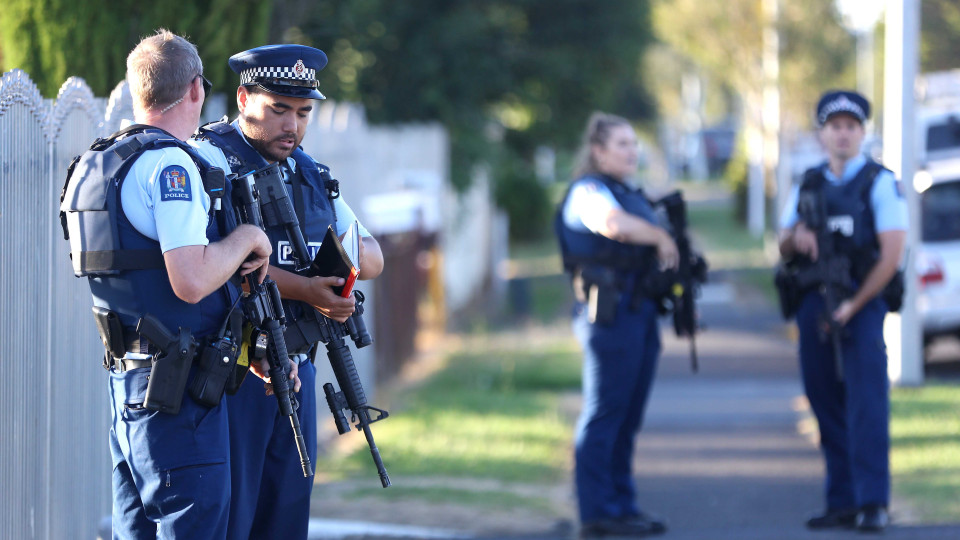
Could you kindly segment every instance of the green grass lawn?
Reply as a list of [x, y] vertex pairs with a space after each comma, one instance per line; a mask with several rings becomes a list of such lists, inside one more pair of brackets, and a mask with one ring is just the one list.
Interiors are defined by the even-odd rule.
[[374, 488], [360, 488], [347, 492], [346, 496], [355, 499], [374, 497], [389, 501], [401, 501], [414, 499], [435, 505], [446, 503], [453, 501], [479, 509], [500, 510], [509, 510], [519, 508], [542, 512], [549, 512], [551, 508], [549, 501], [543, 498], [532, 497], [501, 490], [473, 490], [434, 486], [427, 487], [411, 486], [394, 486], [387, 490], [378, 487]]
[[957, 522], [960, 518], [960, 389], [955, 385], [943, 383], [932, 383], [920, 388], [898, 388], [893, 390], [891, 401], [891, 462], [894, 492], [908, 501], [923, 522]]
[[[465, 352], [451, 354], [446, 366], [421, 386], [396, 398], [397, 406], [404, 412], [374, 425], [377, 444], [390, 474], [399, 477], [449, 477], [480, 478], [502, 482], [547, 483], [560, 481], [569, 469], [574, 419], [563, 409], [561, 401], [566, 393], [578, 390], [580, 382], [580, 354], [574, 339], [561, 339], [548, 346], [539, 345], [536, 349], [500, 345], [492, 333], [489, 339]], [[357, 491], [357, 496], [383, 493], [387, 496], [420, 497], [428, 502], [438, 497], [467, 504], [519, 504], [509, 489], [480, 495], [470, 489], [407, 487], [391, 495], [384, 490]], [[331, 455], [322, 457], [316, 468], [348, 477], [374, 474], [369, 453], [365, 445], [346, 455]], [[545, 502], [534, 499], [524, 503], [542, 507]]]
[[704, 250], [717, 252], [722, 251], [744, 252], [763, 251], [763, 241], [750, 235], [743, 225], [736, 222], [733, 209], [726, 206], [710, 206], [700, 207], [692, 205], [688, 207], [688, 226], [695, 236], [702, 241]]

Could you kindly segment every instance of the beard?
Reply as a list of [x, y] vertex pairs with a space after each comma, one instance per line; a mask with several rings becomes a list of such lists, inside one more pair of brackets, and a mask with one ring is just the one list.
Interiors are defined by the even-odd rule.
[[[245, 117], [241, 116], [240, 121], [240, 126], [244, 136], [249, 144], [263, 157], [269, 161], [274, 162], [283, 161], [292, 154], [293, 150], [298, 147], [302, 139], [297, 132], [285, 132], [275, 135], [269, 133], [265, 126], [256, 118]], [[288, 150], [281, 147], [279, 143], [284, 139], [293, 141], [293, 146]]]
[[[295, 134], [284, 134], [268, 140], [257, 138], [256, 135], [246, 137], [248, 142], [265, 158], [269, 161], [278, 162], [284, 160], [292, 154], [293, 150], [299, 146], [300, 141]], [[294, 143], [290, 150], [279, 149], [278, 142], [285, 139], [293, 139]]]

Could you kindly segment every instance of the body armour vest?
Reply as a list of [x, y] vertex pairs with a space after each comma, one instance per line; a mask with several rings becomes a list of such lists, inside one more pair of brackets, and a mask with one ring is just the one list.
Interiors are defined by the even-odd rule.
[[[570, 193], [569, 188], [555, 219], [555, 231], [559, 240], [564, 266], [567, 271], [573, 273], [582, 265], [596, 265], [610, 267], [627, 274], [641, 274], [647, 271], [655, 257], [655, 247], [621, 243], [589, 231], [574, 231], [564, 224], [562, 212]], [[656, 223], [656, 217], [652, 207], [642, 190], [632, 188], [623, 183], [602, 175], [597, 175], [589, 178], [600, 182], [607, 187], [624, 210], [651, 223]]]
[[[841, 185], [829, 182], [824, 175], [824, 166], [809, 169], [805, 174], [800, 190], [801, 194], [809, 191], [815, 193], [819, 191], [824, 200], [826, 211], [826, 226], [832, 231], [835, 252], [850, 256], [852, 278], [861, 283], [879, 258], [879, 245], [875, 229], [874, 216], [870, 199], [870, 195], [875, 177], [886, 168], [871, 160], [868, 161], [852, 180]], [[800, 220], [810, 221], [801, 211], [799, 215]]]
[[[296, 164], [296, 171], [291, 174], [289, 170], [285, 171], [302, 233], [311, 257], [315, 255], [329, 226], [335, 226], [336, 220], [333, 201], [339, 194], [336, 181], [329, 178], [329, 169], [315, 161], [298, 147], [291, 155]], [[208, 140], [221, 149], [225, 155], [233, 173], [242, 176], [267, 166], [268, 162], [249, 144], [240, 132], [238, 124], [222, 121], [201, 126], [198, 138]], [[282, 228], [273, 228], [266, 231], [273, 248], [269, 264], [294, 273], [291, 245], [287, 236]], [[313, 309], [301, 302], [284, 299], [283, 306], [286, 316], [294, 320], [299, 318], [304, 309]], [[224, 200], [229, 202], [231, 186], [228, 181]]]
[[[230, 282], [195, 304], [186, 303], [174, 293], [164, 265], [159, 242], [140, 233], [128, 220], [121, 205], [121, 188], [133, 163], [147, 150], [177, 146], [187, 153], [199, 167], [206, 191], [216, 197], [223, 192], [223, 171], [211, 168], [195, 150], [161, 129], [135, 125], [104, 140], [99, 140], [71, 165], [61, 197], [61, 218], [65, 237], [71, 241], [71, 254], [77, 275], [87, 277], [95, 305], [117, 313], [125, 329], [134, 329], [139, 318], [146, 313], [154, 314], [171, 332], [181, 327], [190, 329], [196, 338], [215, 333], [223, 323], [233, 303], [239, 296], [239, 287]], [[207, 239], [213, 243], [230, 232], [221, 228], [211, 209], [206, 230]]]

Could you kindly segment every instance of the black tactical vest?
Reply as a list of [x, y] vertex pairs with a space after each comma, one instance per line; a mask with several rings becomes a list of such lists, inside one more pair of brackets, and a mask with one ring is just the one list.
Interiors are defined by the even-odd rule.
[[71, 244], [71, 257], [76, 275], [88, 278], [95, 305], [117, 312], [124, 327], [132, 329], [144, 313], [150, 313], [171, 329], [182, 327], [191, 329], [197, 338], [212, 334], [223, 322], [232, 303], [239, 295], [239, 288], [231, 281], [196, 304], [188, 304], [174, 294], [166, 271], [159, 242], [140, 233], [128, 220], [121, 205], [121, 188], [133, 163], [146, 151], [177, 146], [192, 158], [200, 170], [205, 189], [212, 198], [206, 236], [213, 243], [230, 232], [220, 226], [216, 217], [214, 200], [223, 194], [224, 176], [220, 169], [213, 168], [190, 146], [159, 128], [136, 124], [105, 139], [99, 139], [70, 165], [61, 197], [61, 223], [65, 237]]
[[[875, 177], [886, 168], [869, 159], [853, 179], [843, 184], [836, 184], [828, 181], [824, 175], [825, 165], [807, 170], [800, 188], [800, 193], [820, 193], [824, 199], [826, 208], [826, 225], [832, 233], [835, 251], [849, 256], [851, 260], [851, 278], [861, 283], [879, 258], [879, 246], [870, 196]], [[809, 222], [808, 216], [804, 216], [801, 209], [798, 219]]]
[[[287, 179], [302, 233], [311, 256], [315, 256], [328, 227], [337, 224], [333, 200], [339, 196], [338, 182], [330, 178], [329, 169], [318, 163], [299, 148], [291, 156], [296, 164], [296, 171]], [[197, 138], [208, 140], [222, 150], [233, 172], [242, 176], [266, 166], [267, 162], [243, 137], [236, 122], [232, 123], [221, 121], [201, 126]], [[270, 264], [289, 271], [294, 272], [290, 243], [282, 227], [266, 231], [273, 247]], [[295, 321], [305, 309], [311, 308], [298, 301], [283, 300], [284, 313]], [[225, 201], [229, 201], [231, 188], [228, 184]]]
[[[585, 266], [599, 266], [615, 270], [622, 278], [633, 280], [650, 270], [656, 258], [656, 249], [651, 246], [643, 246], [619, 242], [589, 231], [574, 231], [563, 222], [563, 210], [574, 184], [570, 185], [554, 218], [554, 229], [559, 240], [564, 269], [574, 275]], [[608, 176], [596, 175], [589, 178], [605, 185], [625, 211], [656, 225], [657, 220], [650, 202], [642, 190], [633, 188]]]

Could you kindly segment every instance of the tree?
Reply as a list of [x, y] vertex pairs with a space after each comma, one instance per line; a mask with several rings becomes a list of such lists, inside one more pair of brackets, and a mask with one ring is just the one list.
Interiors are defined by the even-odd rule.
[[[768, 128], [765, 132], [761, 119], [765, 76], [763, 67], [764, 29], [771, 25], [766, 19], [772, 10], [764, 11], [765, 0], [730, 0], [726, 2], [703, 2], [696, 0], [657, 0], [654, 5], [654, 26], [660, 39], [678, 55], [709, 79], [712, 88], [737, 97], [728, 115], [738, 117], [741, 130], [741, 141], [734, 157], [727, 169], [727, 178], [741, 195], [739, 210], [743, 211], [748, 171], [746, 134], [765, 133], [767, 142], [779, 135]], [[799, 3], [780, 0], [777, 4], [776, 30], [779, 42], [778, 58], [779, 70], [780, 129], [788, 132], [811, 125], [813, 107], [820, 94], [828, 88], [853, 86], [852, 62], [855, 40], [843, 29], [833, 0], [809, 0]], [[766, 195], [774, 196], [777, 185], [771, 155], [764, 155]]]
[[144, 37], [163, 27], [188, 38], [197, 45], [205, 67], [205, 75], [216, 85], [231, 86], [237, 78], [228, 68], [226, 58], [238, 51], [251, 47], [250, 42], [264, 44], [270, 28], [262, 22], [270, 19], [272, 3], [253, 0], [208, 0], [189, 2], [142, 2], [135, 0], [119, 0], [108, 3], [72, 0], [7, 0], [5, 9], [0, 10], [0, 47], [3, 51], [2, 71], [19, 68], [27, 72], [37, 84], [43, 95], [53, 97], [67, 77], [75, 75], [82, 77], [97, 95], [105, 96], [125, 77], [127, 53]]
[[[591, 110], [606, 109], [637, 119], [651, 117], [653, 108], [642, 85], [639, 70], [643, 52], [650, 38], [648, 2], [633, 0], [609, 0], [600, 5], [587, 0], [424, 0], [416, 3], [384, 0], [341, 0], [318, 4], [308, 12], [302, 32], [312, 44], [329, 52], [328, 87], [335, 98], [362, 102], [371, 122], [441, 121], [452, 135], [452, 179], [460, 188], [468, 184], [472, 165], [482, 161], [492, 164], [500, 185], [500, 202], [519, 191], [546, 201], [542, 188], [534, 184], [532, 160], [537, 145], [572, 146]], [[513, 231], [530, 230], [522, 211], [511, 213]], [[516, 189], [515, 182], [530, 182], [534, 185]], [[536, 207], [536, 200], [528, 200], [528, 209]]]
[[[761, 60], [763, 41], [762, 30], [764, 26], [761, 0], [730, 0], [726, 2], [701, 2], [697, 0], [656, 0], [654, 4], [654, 26], [660, 39], [672, 49], [705, 73], [719, 89], [729, 88], [744, 101], [760, 94], [763, 78]], [[779, 4], [780, 74], [781, 105], [785, 115], [801, 126], [809, 125], [810, 112], [823, 89], [854, 85], [854, 76], [851, 70], [854, 50], [854, 40], [841, 25], [833, 0], [810, 0], [803, 2], [789, 2], [780, 0]]]
[[921, 4], [921, 23], [922, 27], [921, 44], [921, 68], [922, 72], [933, 71], [939, 71], [960, 68], [960, 59], [956, 53], [960, 48], [960, 5], [953, 0], [924, 0]]

